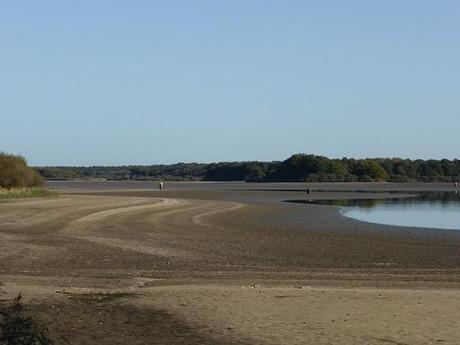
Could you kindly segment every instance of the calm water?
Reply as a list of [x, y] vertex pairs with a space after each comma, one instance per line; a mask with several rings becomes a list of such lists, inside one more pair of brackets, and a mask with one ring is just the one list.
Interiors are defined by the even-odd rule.
[[430, 192], [419, 194], [416, 197], [393, 199], [361, 200], [323, 200], [311, 201], [316, 204], [325, 204], [343, 207], [343, 212], [345, 216], [364, 221], [383, 224], [417, 227], [448, 229], [460, 230], [460, 193], [450, 192]]

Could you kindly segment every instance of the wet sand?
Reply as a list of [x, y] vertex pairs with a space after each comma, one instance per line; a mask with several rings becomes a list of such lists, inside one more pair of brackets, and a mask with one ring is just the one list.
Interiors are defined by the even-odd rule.
[[[21, 290], [29, 303], [30, 310], [49, 323], [52, 334], [65, 344], [325, 344], [456, 344], [460, 343], [460, 232], [396, 227], [364, 223], [343, 217], [337, 208], [326, 206], [289, 204], [282, 201], [305, 196], [304, 184], [186, 183], [167, 183], [164, 191], [152, 190], [152, 182], [54, 182], [53, 186], [66, 192], [57, 198], [0, 202], [0, 289], [10, 296]], [[448, 184], [314, 184], [312, 198], [381, 197], [390, 192], [401, 191], [401, 197], [414, 190], [451, 190]], [[383, 193], [362, 193], [366, 191], [379, 191]]]

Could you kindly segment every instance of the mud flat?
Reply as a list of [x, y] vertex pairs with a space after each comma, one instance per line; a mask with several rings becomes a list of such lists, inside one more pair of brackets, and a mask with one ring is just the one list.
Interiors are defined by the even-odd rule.
[[[298, 344], [459, 344], [460, 338], [460, 232], [419, 229], [368, 224], [343, 217], [337, 208], [326, 206], [289, 204], [282, 201], [305, 196], [304, 184], [187, 183], [167, 183], [165, 191], [157, 191], [151, 182], [57, 182], [52, 185], [63, 193], [59, 198], [0, 202], [0, 288], [9, 298], [21, 290], [29, 308], [47, 322], [53, 335], [64, 344]], [[410, 192], [424, 190], [450, 190], [450, 185], [316, 184], [312, 196], [316, 198], [360, 197], [395, 192], [402, 196]]]

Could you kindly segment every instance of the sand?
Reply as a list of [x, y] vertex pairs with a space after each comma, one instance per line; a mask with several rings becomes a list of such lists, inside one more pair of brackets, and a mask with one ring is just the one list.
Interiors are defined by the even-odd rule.
[[[0, 202], [0, 290], [9, 298], [21, 290], [29, 310], [47, 323], [53, 337], [65, 344], [433, 344], [460, 344], [460, 232], [415, 229], [368, 224], [344, 218], [335, 207], [287, 204], [279, 201], [302, 195], [297, 185], [274, 186], [238, 184], [165, 184], [170, 190], [159, 192], [145, 189], [145, 184], [117, 187], [79, 182], [58, 198], [8, 201]], [[317, 191], [315, 197], [339, 197], [338, 193]], [[449, 189], [446, 185], [426, 185], [427, 190]], [[403, 186], [402, 191], [419, 190], [425, 185]], [[358, 185], [359, 189], [379, 189], [378, 185]], [[336, 184], [320, 188], [338, 189]]]

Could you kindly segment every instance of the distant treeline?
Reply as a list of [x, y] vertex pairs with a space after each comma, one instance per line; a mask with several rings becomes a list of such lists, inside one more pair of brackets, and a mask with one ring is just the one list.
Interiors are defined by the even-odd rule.
[[24, 188], [41, 186], [43, 183], [43, 178], [35, 169], [28, 167], [26, 160], [21, 156], [13, 155], [1, 152], [0, 153], [0, 189]]
[[125, 166], [101, 166], [79, 167], [60, 166], [46, 167], [37, 167], [37, 169], [44, 178], [49, 179], [97, 179], [120, 180], [150, 180], [154, 179], [175, 180], [201, 180], [205, 174], [208, 164], [190, 163], [179, 163], [168, 165], [147, 165]]
[[367, 182], [380, 181], [403, 182], [415, 181], [430, 182], [438, 181], [445, 182], [460, 180], [460, 160], [412, 160], [395, 158], [359, 159], [344, 158], [340, 159], [331, 159], [321, 156], [302, 154], [297, 154], [281, 162], [234, 162], [205, 164], [199, 163], [181, 163], [169, 165], [131, 166], [58, 167], [41, 167], [37, 168], [41, 175], [48, 179], [79, 179], [100, 178], [112, 180], [148, 180], [153, 179], [176, 180], [241, 181], [300, 181], [323, 182]]

